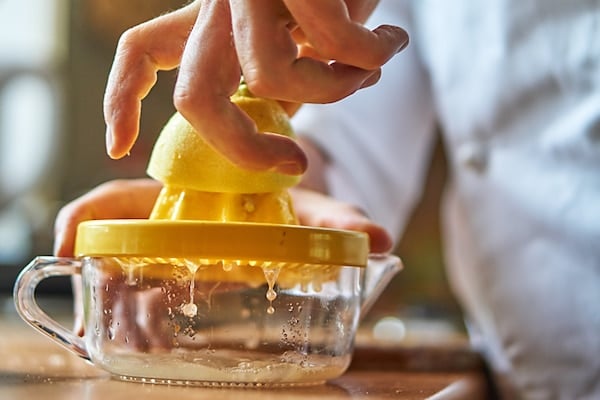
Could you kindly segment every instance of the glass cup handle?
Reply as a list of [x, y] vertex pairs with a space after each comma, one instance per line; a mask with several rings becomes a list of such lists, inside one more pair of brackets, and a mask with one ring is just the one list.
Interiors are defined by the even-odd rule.
[[27, 323], [78, 356], [90, 361], [89, 353], [86, 348], [84, 340], [54, 320], [40, 308], [35, 299], [35, 291], [39, 283], [43, 280], [50, 277], [63, 276], [81, 275], [81, 262], [72, 258], [68, 258], [41, 256], [32, 260], [21, 272], [16, 280], [13, 292], [13, 296], [17, 312]]

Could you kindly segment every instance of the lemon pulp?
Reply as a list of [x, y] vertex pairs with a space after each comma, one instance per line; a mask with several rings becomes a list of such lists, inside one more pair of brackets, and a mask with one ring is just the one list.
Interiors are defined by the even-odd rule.
[[155, 203], [150, 219], [195, 220], [230, 222], [254, 222], [288, 224], [296, 224], [297, 220], [289, 194], [286, 190], [262, 193], [229, 193], [207, 192], [171, 186], [164, 186]]

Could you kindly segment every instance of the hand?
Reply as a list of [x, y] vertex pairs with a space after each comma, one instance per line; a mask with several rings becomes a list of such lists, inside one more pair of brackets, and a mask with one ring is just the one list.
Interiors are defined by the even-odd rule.
[[[88, 220], [104, 219], [137, 218], [147, 219], [162, 186], [159, 182], [149, 179], [135, 179], [133, 180], [114, 180], [100, 185], [84, 195], [63, 207], [58, 214], [55, 224], [55, 241], [54, 252], [55, 256], [73, 257], [76, 230], [79, 223]], [[370, 252], [379, 253], [390, 250], [392, 245], [391, 238], [384, 228], [374, 223], [355, 207], [311, 190], [296, 187], [289, 189], [300, 224], [304, 225], [361, 231], [370, 234]]]
[[213, 147], [244, 168], [260, 170], [270, 169], [289, 174], [301, 174], [306, 168], [306, 157], [298, 145], [290, 138], [272, 134], [259, 134], [250, 118], [229, 101], [229, 96], [236, 90], [242, 73], [251, 91], [259, 96], [279, 99], [290, 113], [302, 102], [324, 103], [336, 101], [349, 95], [359, 89], [374, 84], [379, 78], [381, 65], [407, 45], [408, 36], [401, 28], [385, 25], [370, 31], [361, 25], [376, 4], [376, 0], [278, 1], [243, 0], [215, 1], [197, 0], [187, 6], [130, 29], [120, 39], [105, 93], [104, 110], [107, 127], [107, 151], [112, 158], [120, 158], [127, 154], [137, 139], [142, 100], [154, 85], [157, 71], [180, 68], [174, 94], [175, 107]]
[[302, 225], [359, 231], [369, 234], [370, 253], [384, 253], [391, 250], [393, 244], [392, 239], [388, 232], [381, 226], [375, 223], [371, 220], [359, 209], [349, 204], [341, 202], [330, 197], [317, 192], [297, 187], [289, 189], [292, 197], [295, 210], [299, 220]]
[[113, 180], [100, 185], [77, 199], [69, 203], [60, 210], [55, 221], [54, 234], [54, 255], [61, 257], [73, 257], [76, 231], [79, 223], [88, 220], [134, 218], [147, 219], [150, 215], [156, 199], [162, 187], [160, 182], [150, 179], [134, 179], [132, 180]]
[[[79, 223], [87, 220], [121, 218], [148, 218], [162, 186], [159, 182], [149, 179], [139, 179], [137, 180], [116, 180], [105, 183], [99, 186], [63, 207], [59, 212], [55, 221], [54, 234], [54, 255], [60, 257], [73, 257], [76, 231]], [[83, 303], [81, 279], [74, 277], [72, 281], [74, 300], [74, 331], [81, 335], [83, 331]]]

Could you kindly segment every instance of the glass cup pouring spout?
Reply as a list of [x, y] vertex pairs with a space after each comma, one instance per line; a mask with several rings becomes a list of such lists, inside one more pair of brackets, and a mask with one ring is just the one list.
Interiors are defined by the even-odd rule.
[[370, 254], [363, 279], [363, 288], [361, 294], [361, 299], [360, 318], [362, 319], [368, 312], [382, 293], [391, 280], [403, 267], [402, 261], [396, 255], [378, 254]]

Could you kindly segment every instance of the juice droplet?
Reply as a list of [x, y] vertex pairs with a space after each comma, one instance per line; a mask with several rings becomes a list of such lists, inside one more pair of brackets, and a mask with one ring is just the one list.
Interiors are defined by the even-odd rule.
[[267, 308], [267, 313], [272, 314], [274, 313], [274, 309], [271, 303], [276, 299], [277, 295], [276, 291], [274, 289], [275, 284], [281, 268], [275, 267], [268, 267], [263, 264], [263, 272], [268, 285], [268, 289], [266, 295], [266, 297], [270, 304], [268, 310]]
[[198, 307], [193, 303], [189, 303], [182, 306], [181, 309], [182, 312], [186, 317], [191, 318], [195, 317], [197, 314]]
[[276, 299], [277, 295], [277, 294], [274, 289], [270, 288], [267, 292], [266, 294], [266, 298], [271, 302]]
[[322, 282], [318, 281], [316, 281], [315, 283], [314, 281], [313, 287], [316, 292], [321, 292], [322, 288]]
[[253, 199], [249, 197], [245, 197], [243, 201], [243, 207], [247, 213], [252, 213], [254, 212], [256, 207], [255, 206]]
[[137, 278], [135, 277], [135, 273], [134, 268], [132, 265], [130, 268], [129, 266], [127, 273], [126, 284], [129, 286], [133, 286], [137, 284]]
[[223, 270], [227, 272], [231, 271], [233, 267], [233, 263], [228, 262], [224, 262], [222, 266]]
[[184, 315], [190, 318], [196, 317], [197, 313], [197, 307], [194, 303], [195, 276], [198, 269], [198, 265], [186, 260], [186, 264], [191, 274], [191, 278], [189, 288], [189, 302], [181, 306], [181, 310]]

